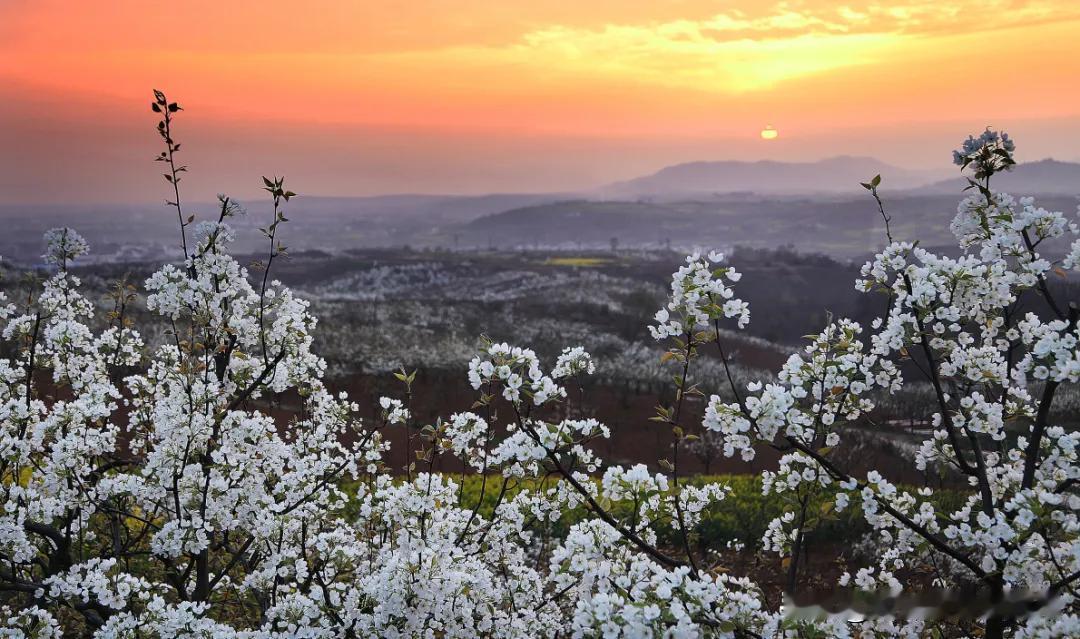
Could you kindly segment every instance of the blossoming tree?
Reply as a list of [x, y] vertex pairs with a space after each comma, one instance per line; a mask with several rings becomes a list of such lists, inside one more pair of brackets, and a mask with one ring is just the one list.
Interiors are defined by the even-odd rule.
[[[280, 178], [264, 180], [273, 205], [267, 259], [255, 277], [227, 253], [235, 205], [223, 196], [217, 220], [197, 223], [182, 208], [173, 124], [180, 107], [158, 92], [154, 101], [184, 254], [183, 265], [165, 265], [145, 282], [145, 304], [171, 326], [165, 343], [150, 349], [130, 322], [135, 287], [117, 287], [103, 330], [93, 330], [93, 309], [68, 266], [89, 250], [74, 229], [56, 229], [45, 237], [51, 275], [29, 299], [0, 302], [3, 337], [13, 355], [0, 361], [0, 633], [12, 637], [488, 637], [917, 636], [958, 627], [951, 621], [886, 615], [856, 624], [841, 615], [792, 616], [768, 607], [756, 584], [723, 571], [716, 556], [694, 543], [695, 529], [706, 509], [723, 507], [723, 484], [689, 485], [679, 473], [679, 450], [706, 429], [720, 436], [725, 454], [750, 458], [761, 445], [785, 450], [778, 470], [767, 475], [765, 489], [792, 496], [793, 510], [771, 524], [764, 544], [797, 562], [809, 496], [826, 494], [838, 510], [857, 500], [884, 547], [879, 563], [842, 580], [866, 592], [903, 591], [902, 568], [933, 560], [944, 585], [975, 584], [989, 595], [986, 618], [968, 625], [989, 636], [1076, 636], [1078, 625], [1071, 586], [1079, 574], [1076, 434], [1049, 419], [1057, 388], [1080, 380], [1076, 307], [1052, 298], [1047, 273], [1080, 264], [1080, 240], [1058, 264], [1039, 250], [1079, 231], [1063, 217], [990, 190], [990, 177], [1012, 162], [1011, 140], [990, 133], [966, 143], [957, 161], [975, 167], [975, 193], [962, 203], [953, 227], [968, 254], [958, 259], [935, 256], [909, 243], [893, 243], [865, 268], [860, 289], [887, 291], [890, 308], [867, 335], [852, 321], [835, 321], [788, 361], [776, 381], [740, 388], [728, 377], [735, 403], [712, 396], [703, 425], [686, 418], [683, 400], [706, 391], [687, 382], [692, 363], [713, 342], [726, 366], [721, 323], [748, 324], [750, 310], [733, 292], [740, 275], [716, 254], [691, 256], [673, 278], [671, 301], [657, 316], [653, 336], [672, 343], [666, 358], [679, 368], [674, 406], [659, 408], [655, 420], [671, 427], [676, 441], [660, 473], [604, 463], [589, 442], [612, 435], [603, 424], [568, 413], [568, 386], [595, 367], [585, 350], [568, 347], [548, 371], [530, 349], [485, 342], [467, 372], [478, 399], [470, 409], [431, 424], [417, 424], [406, 402], [414, 377], [402, 372], [406, 398], [381, 398], [382, 418], [365, 423], [350, 397], [332, 394], [323, 383], [324, 363], [310, 350], [316, 322], [303, 302], [269, 277], [291, 193]], [[872, 409], [874, 394], [897, 389], [911, 369], [931, 380], [939, 403], [935, 434], [920, 450], [919, 465], [952, 466], [969, 478], [972, 496], [958, 512], [937, 512], [927, 491], [909, 492], [876, 474], [856, 478], [833, 461], [846, 425]], [[452, 478], [431, 472], [438, 455], [452, 455], [483, 476], [480, 501], [472, 501]], [[389, 428], [409, 429], [412, 463], [393, 475], [383, 434]], [[289, 392], [298, 399], [288, 418], [269, 410], [268, 399]], [[1038, 296], [1045, 312], [1019, 314], [1019, 300]], [[569, 524], [565, 535], [546, 534], [557, 521]], [[1005, 606], [1019, 597], [1035, 614]]]

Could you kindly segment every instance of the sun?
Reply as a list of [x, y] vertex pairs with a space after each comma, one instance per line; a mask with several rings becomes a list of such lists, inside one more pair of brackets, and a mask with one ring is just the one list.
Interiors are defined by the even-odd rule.
[[773, 140], [777, 138], [779, 134], [779, 131], [771, 125], [766, 125], [765, 128], [760, 131], [760, 137], [764, 140]]

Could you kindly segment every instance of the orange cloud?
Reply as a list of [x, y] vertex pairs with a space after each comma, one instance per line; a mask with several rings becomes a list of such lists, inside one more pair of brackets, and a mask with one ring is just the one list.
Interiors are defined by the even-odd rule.
[[[124, 96], [162, 84], [216, 112], [289, 119], [411, 124], [515, 124], [496, 114], [509, 108], [522, 128], [579, 130], [581, 124], [554, 109], [548, 119], [541, 115], [551, 103], [569, 100], [588, 108], [640, 108], [642, 119], [651, 119], [655, 95], [669, 95], [685, 104], [670, 104], [677, 118], [691, 105], [715, 107], [715, 97], [783, 90], [783, 85], [859, 67], [880, 68], [918, 94], [921, 83], [933, 84], [941, 61], [967, 75], [985, 73], [986, 61], [1016, 56], [1027, 66], [1046, 64], [1024, 48], [1043, 37], [1059, 38], [1080, 32], [1080, 6], [1070, 2], [991, 0], [872, 2], [782, 2], [771, 6], [745, 0], [728, 4], [717, 14], [712, 2], [590, 3], [569, 10], [563, 2], [516, 3], [427, 1], [406, 3], [313, 1], [304, 3], [239, 0], [224, 2], [146, 3], [127, 0], [93, 3], [24, 0], [4, 5], [0, 35], [0, 75], [10, 80], [83, 92]], [[1074, 38], [1065, 38], [1053, 64], [1075, 66], [1080, 53]], [[875, 101], [862, 87], [850, 86], [843, 91], [865, 108]]]

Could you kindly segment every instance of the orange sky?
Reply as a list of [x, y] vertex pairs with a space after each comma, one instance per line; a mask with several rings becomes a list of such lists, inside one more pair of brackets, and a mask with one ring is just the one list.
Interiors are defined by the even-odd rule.
[[[192, 186], [200, 198], [221, 190], [252, 193], [260, 171], [299, 177], [298, 191], [337, 194], [401, 191], [460, 192], [582, 188], [687, 160], [745, 158], [809, 159], [844, 153], [872, 155], [903, 165], [946, 164], [949, 150], [966, 134], [989, 124], [1013, 130], [1024, 158], [1080, 159], [1080, 2], [1069, 0], [1001, 0], [791, 1], [617, 0], [411, 0], [406, 2], [245, 0], [105, 1], [1, 0], [0, 19], [0, 202], [61, 201], [84, 197], [100, 201], [154, 199], [155, 145], [147, 103], [152, 87], [165, 89], [186, 107], [179, 135], [191, 150]], [[782, 131], [779, 141], [762, 143], [757, 132], [768, 122]]]

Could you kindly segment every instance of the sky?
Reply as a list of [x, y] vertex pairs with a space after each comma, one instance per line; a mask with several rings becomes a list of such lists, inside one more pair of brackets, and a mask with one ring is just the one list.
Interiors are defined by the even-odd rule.
[[[991, 124], [1017, 137], [1020, 159], [1080, 159], [1080, 3], [1073, 0], [717, 1], [695, 0], [411, 0], [407, 2], [304, 0], [108, 0], [0, 0], [0, 203], [141, 202], [163, 198], [150, 100], [156, 87], [184, 106], [175, 133], [191, 170], [185, 187], [196, 200], [224, 191], [244, 197], [258, 192], [260, 175], [284, 174], [296, 192], [323, 195], [571, 191], [641, 175], [681, 161], [732, 159], [812, 160], [841, 154], [872, 156], [907, 168], [946, 168], [950, 152], [965, 136]], [[766, 124], [781, 132], [776, 140], [760, 139]]]

